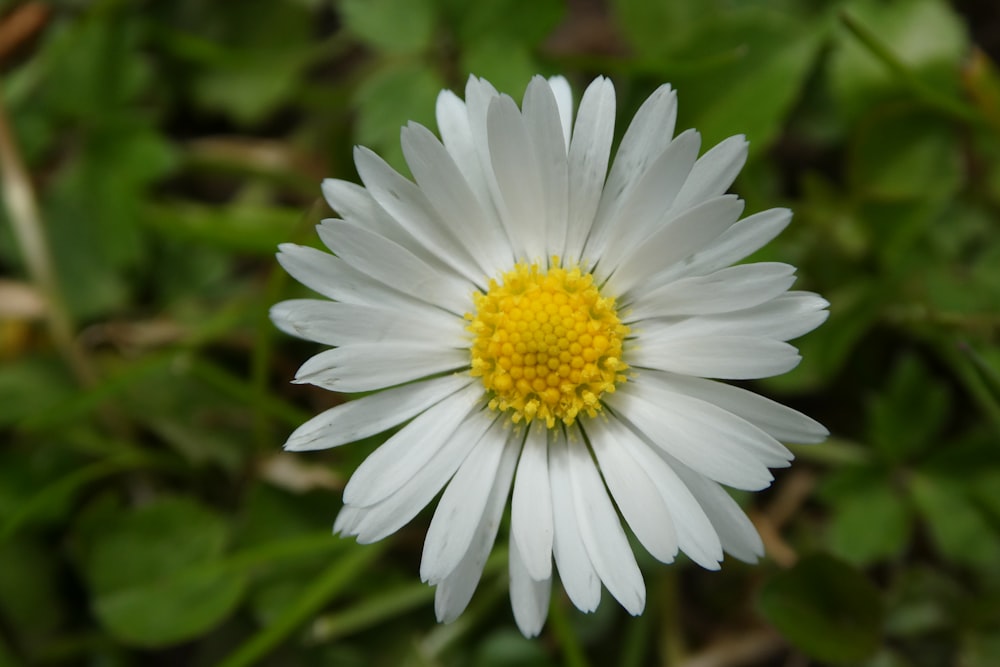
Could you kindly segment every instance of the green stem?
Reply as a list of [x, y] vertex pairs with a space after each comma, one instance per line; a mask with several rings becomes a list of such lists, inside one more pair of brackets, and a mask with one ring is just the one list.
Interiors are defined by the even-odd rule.
[[564, 601], [560, 596], [553, 596], [549, 612], [550, 627], [555, 638], [561, 648], [567, 667], [589, 667], [584, 650], [569, 620]]
[[433, 587], [422, 583], [417, 583], [397, 588], [375, 595], [344, 611], [319, 618], [314, 625], [311, 639], [317, 642], [329, 642], [356, 633], [422, 606], [433, 600], [435, 592]]
[[840, 16], [841, 21], [853, 36], [877, 59], [902, 81], [910, 91], [927, 104], [963, 122], [982, 123], [983, 119], [973, 108], [953, 98], [939, 94], [937, 90], [923, 81], [869, 29], [846, 11], [841, 11]]
[[305, 593], [279, 617], [222, 661], [216, 667], [247, 667], [254, 664], [274, 649], [298, 628], [334, 598], [380, 555], [385, 546], [384, 542], [379, 544], [356, 548], [339, 558], [305, 589]]
[[47, 325], [53, 340], [83, 387], [91, 387], [96, 383], [97, 373], [75, 338], [75, 327], [60, 288], [54, 263], [32, 183], [25, 166], [18, 145], [9, 125], [3, 99], [0, 95], [0, 165], [3, 197], [16, 239], [32, 282], [37, 286], [46, 301]]

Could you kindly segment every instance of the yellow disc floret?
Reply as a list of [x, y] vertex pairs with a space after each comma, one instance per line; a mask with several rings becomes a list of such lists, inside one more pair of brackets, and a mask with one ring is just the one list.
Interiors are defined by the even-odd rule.
[[468, 329], [475, 337], [471, 350], [471, 375], [481, 378], [490, 398], [489, 408], [500, 411], [509, 411], [513, 422], [542, 420], [552, 429], [558, 420], [571, 425], [581, 413], [593, 417], [601, 410], [600, 397], [606, 392], [613, 392], [617, 383], [625, 381], [622, 346], [629, 329], [619, 321], [613, 298], [602, 297], [591, 275], [575, 267], [566, 270], [554, 256], [549, 269], [520, 261], [498, 281], [490, 280], [488, 292], [474, 294], [475, 313], [465, 315], [470, 322]]

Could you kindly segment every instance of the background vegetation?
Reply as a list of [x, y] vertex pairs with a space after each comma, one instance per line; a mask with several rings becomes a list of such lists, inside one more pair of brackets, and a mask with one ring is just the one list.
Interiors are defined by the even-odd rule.
[[[989, 0], [477, 0], [97, 1], [0, 2], [0, 175], [4, 189], [0, 243], [0, 665], [380, 666], [793, 665], [848, 663], [876, 667], [1000, 665], [1000, 77], [1000, 13]], [[322, 176], [354, 179], [350, 145], [368, 144], [399, 165], [398, 127], [409, 118], [432, 124], [435, 94], [444, 86], [460, 91], [472, 71], [518, 97], [532, 73], [564, 73], [581, 89], [597, 73], [613, 76], [622, 119], [660, 82], [680, 89], [680, 128], [698, 127], [707, 145], [741, 132], [752, 141], [750, 162], [735, 186], [752, 211], [785, 204], [797, 212], [792, 227], [760, 256], [801, 266], [801, 287], [822, 292], [832, 302], [830, 322], [801, 341], [805, 360], [797, 371], [753, 387], [822, 419], [834, 433], [827, 445], [796, 449], [800, 460], [767, 493], [742, 498], [766, 540], [769, 556], [756, 568], [728, 561], [719, 573], [642, 559], [650, 595], [646, 615], [632, 620], [608, 597], [595, 615], [581, 615], [559, 594], [540, 640], [523, 640], [514, 627], [506, 595], [505, 555], [499, 547], [468, 613], [452, 626], [433, 622], [432, 594], [416, 576], [426, 516], [383, 544], [365, 547], [329, 535], [342, 484], [374, 442], [311, 455], [284, 455], [279, 446], [294, 427], [339, 398], [287, 382], [314, 347], [277, 334], [265, 318], [270, 303], [304, 292], [280, 271], [272, 256], [279, 241], [316, 242], [311, 226], [327, 213], [317, 194]]]

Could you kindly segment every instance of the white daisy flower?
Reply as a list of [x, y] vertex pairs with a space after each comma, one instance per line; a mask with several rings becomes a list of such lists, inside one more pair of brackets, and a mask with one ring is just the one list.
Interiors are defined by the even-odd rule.
[[673, 137], [677, 95], [665, 84], [648, 98], [632, 120], [611, 163], [616, 101], [612, 82], [599, 77], [585, 91], [574, 121], [571, 90], [565, 78], [533, 79], [520, 106], [482, 79], [469, 78], [464, 100], [445, 90], [436, 101], [440, 138], [413, 122], [402, 129], [402, 148], [414, 180], [404, 178], [370, 150], [357, 147], [354, 159], [364, 187], [340, 180], [325, 180], [322, 193], [341, 218], [322, 221], [317, 232], [334, 254], [283, 244], [277, 259], [293, 277], [330, 300], [291, 300], [274, 306], [272, 320], [286, 332], [332, 347], [305, 362], [295, 379], [341, 393], [374, 392], [319, 414], [292, 433], [285, 448], [300, 451], [334, 447], [400, 427], [359, 466], [347, 485], [335, 530], [366, 544], [392, 535], [441, 493], [425, 539], [420, 576], [435, 586], [437, 619], [451, 622], [467, 607], [510, 501], [510, 595], [516, 624], [527, 637], [539, 634], [547, 614], [552, 578], [557, 571], [569, 599], [583, 612], [595, 610], [603, 587], [632, 615], [643, 612], [645, 587], [621, 519], [651, 555], [668, 564], [680, 550], [704, 568], [717, 569], [724, 553], [752, 562], [764, 553], [759, 534], [722, 485], [747, 490], [765, 489], [773, 479], [769, 468], [786, 467], [793, 456], [779, 441], [814, 443], [828, 435], [819, 422], [771, 400], [717, 380], [746, 380], [782, 374], [796, 366], [800, 357], [789, 341], [825, 321], [827, 302], [816, 294], [791, 290], [795, 267], [771, 262], [730, 266], [772, 240], [791, 220], [790, 210], [771, 209], [740, 220], [744, 202], [727, 191], [747, 157], [747, 141], [732, 136], [699, 157], [700, 135], [692, 129]]

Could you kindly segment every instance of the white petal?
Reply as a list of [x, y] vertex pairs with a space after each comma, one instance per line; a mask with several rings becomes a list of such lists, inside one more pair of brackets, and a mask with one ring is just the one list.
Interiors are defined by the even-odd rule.
[[522, 438], [508, 430], [506, 441], [501, 440], [494, 445], [503, 448], [503, 454], [480, 522], [468, 550], [451, 573], [437, 585], [435, 593], [435, 610], [438, 621], [446, 623], [455, 620], [466, 608], [478, 583], [488, 556], [493, 546], [506, 505]]
[[681, 391], [663, 381], [664, 373], [644, 373], [633, 381], [633, 391], [644, 392], [644, 396], [659, 403], [664, 412], [675, 412], [694, 422], [698, 422], [717, 432], [716, 439], [720, 436], [727, 441], [735, 442], [748, 453], [755, 455], [761, 463], [771, 468], [787, 466], [793, 457], [792, 453], [781, 443], [749, 421], [713, 403]]
[[336, 251], [341, 259], [368, 276], [403, 293], [462, 316], [471, 302], [472, 284], [455, 275], [432, 267], [405, 248], [388, 239], [354, 224], [332, 219], [323, 222], [318, 228], [319, 235], [327, 246]]
[[368, 189], [354, 183], [338, 179], [325, 179], [322, 183], [322, 192], [329, 205], [339, 214], [341, 219], [357, 224], [377, 233], [413, 251], [425, 261], [434, 263], [433, 255], [408, 232], [397, 220], [378, 204]]
[[346, 535], [356, 535], [359, 543], [372, 543], [392, 534], [414, 518], [441, 490], [490, 426], [491, 420], [481, 413], [476, 413], [469, 416], [425, 464], [404, 480], [399, 489], [383, 500], [373, 505], [362, 507], [351, 507], [352, 513], [357, 516], [341, 532]]
[[706, 409], [707, 404], [684, 401], [677, 396], [660, 390], [653, 384], [643, 384], [636, 380], [623, 384], [612, 394], [606, 394], [604, 400], [618, 414], [656, 445], [696, 471], [714, 480], [739, 489], [757, 490], [767, 487], [773, 478], [767, 467], [761, 460], [760, 451], [767, 448], [759, 442], [767, 436], [747, 423], [720, 409]]
[[530, 143], [533, 145], [540, 171], [542, 192], [544, 201], [544, 233], [546, 260], [552, 255], [563, 256], [566, 241], [568, 208], [568, 180], [567, 147], [561, 132], [559, 110], [550, 83], [536, 75], [527, 88], [522, 106], [524, 121]]
[[272, 307], [270, 313], [272, 321], [285, 331], [301, 338], [333, 346], [347, 345], [368, 342], [410, 342], [432, 344], [447, 347], [462, 347], [468, 343], [464, 330], [464, 320], [443, 311], [429, 307], [417, 307], [418, 302], [405, 309], [308, 299], [296, 299], [282, 302]]
[[632, 615], [641, 614], [645, 603], [645, 587], [633, 553], [600, 477], [585, 446], [581, 443], [568, 447], [570, 477], [580, 533], [594, 568], [613, 597]]
[[533, 579], [540, 581], [551, 577], [553, 534], [552, 504], [547, 462], [547, 430], [543, 425], [536, 423], [529, 430], [521, 455], [514, 482], [511, 513], [511, 535], [516, 536], [527, 569]]
[[721, 541], [723, 549], [738, 559], [752, 564], [764, 555], [764, 545], [755, 527], [733, 498], [719, 485], [679, 464], [675, 469], [708, 516]]
[[313, 248], [291, 244], [281, 244], [277, 259], [284, 269], [295, 279], [311, 289], [333, 300], [360, 304], [379, 303], [387, 307], [405, 308], [415, 300], [395, 290], [350, 266], [340, 258]]
[[608, 234], [612, 233], [610, 223], [617, 218], [617, 210], [648, 167], [671, 141], [677, 114], [676, 94], [667, 84], [658, 88], [640, 107], [633, 118], [620, 144], [602, 193], [591, 236], [595, 237], [590, 247], [599, 247]]
[[674, 281], [643, 295], [634, 301], [628, 314], [629, 322], [655, 317], [713, 314], [752, 307], [773, 299], [787, 290], [794, 282], [795, 267], [780, 263], [757, 263], [730, 267], [702, 276], [691, 276]]
[[462, 422], [469, 418], [479, 421], [485, 420], [487, 427], [492, 421], [487, 416], [476, 414], [482, 393], [481, 387], [472, 384], [426, 410], [367, 457], [355, 471], [344, 490], [343, 497], [345, 503], [358, 506], [369, 506], [381, 501], [395, 492], [427, 462], [451, 437]]
[[743, 135], [737, 135], [723, 140], [697, 160], [674, 205], [680, 209], [692, 206], [700, 202], [720, 195], [726, 192], [744, 165], [748, 154], [748, 143]]
[[[358, 172], [368, 191], [379, 204], [413, 240], [409, 242], [388, 238], [417, 255], [427, 264], [454, 272], [471, 282], [480, 278], [482, 272], [462, 246], [454, 237], [447, 234], [447, 226], [436, 213], [421, 188], [398, 173], [380, 157], [369, 149], [360, 146], [355, 148], [354, 159]], [[404, 127], [401, 133], [403, 151], [408, 163], [412, 160], [417, 163], [412, 146], [412, 134], [409, 127]], [[415, 253], [415, 244], [426, 249], [426, 253]], [[360, 227], [373, 231], [367, 224], [361, 223]], [[439, 261], [446, 258], [447, 262]]]
[[826, 300], [813, 293], [797, 291], [790, 291], [772, 300], [754, 307], [732, 312], [690, 317], [684, 320], [664, 323], [648, 322], [642, 334], [658, 341], [670, 338], [699, 338], [713, 336], [761, 337], [781, 341], [793, 339], [814, 329], [828, 317]]
[[442, 373], [467, 368], [469, 364], [468, 350], [445, 347], [439, 344], [395, 343], [362, 343], [347, 345], [322, 352], [312, 357], [301, 366], [296, 375], [295, 382], [312, 384], [334, 391], [350, 393], [378, 390]]
[[585, 430], [605, 481], [620, 512], [636, 536], [649, 553], [662, 562], [669, 563], [673, 561], [678, 549], [678, 542], [670, 512], [656, 486], [650, 479], [648, 474], [620, 443], [623, 438], [635, 436], [617, 419], [600, 420], [595, 419], [587, 422]]
[[635, 349], [629, 352], [629, 363], [634, 367], [668, 371], [688, 375], [720, 379], [755, 379], [780, 375], [797, 366], [801, 358], [795, 348], [787, 343], [771, 339], [738, 335], [714, 335], [707, 330], [699, 337], [677, 337], [669, 332], [662, 336], [643, 334]]
[[291, 451], [304, 451], [324, 449], [356, 441], [381, 432], [408, 420], [475, 381], [467, 375], [455, 374], [401, 386], [352, 400], [320, 413], [297, 428], [289, 437], [284, 448]]
[[443, 143], [469, 185], [476, 194], [478, 200], [484, 208], [490, 208], [493, 215], [496, 215], [490, 187], [482, 168], [476, 142], [473, 137], [473, 132], [466, 103], [450, 91], [445, 90], [440, 93], [437, 100], [436, 116]]
[[701, 139], [696, 131], [688, 130], [678, 136], [664, 148], [622, 199], [613, 219], [608, 221], [606, 238], [591, 237], [584, 255], [598, 259], [605, 266], [606, 272], [618, 265], [620, 259], [632, 251], [660, 228], [669, 223], [669, 215], [675, 198], [685, 181], [697, 157]]
[[563, 132], [563, 145], [568, 146], [570, 142], [570, 134], [572, 122], [573, 110], [573, 97], [571, 88], [567, 80], [561, 76], [554, 76], [548, 79], [548, 83], [557, 104], [561, 128]]
[[613, 83], [604, 77], [599, 77], [592, 82], [583, 95], [569, 147], [569, 215], [565, 256], [570, 263], [582, 261], [583, 248], [594, 221], [606, 177], [614, 131], [616, 98]]
[[511, 533], [509, 558], [510, 594], [512, 608], [516, 624], [525, 637], [533, 637], [539, 634], [546, 618], [551, 592], [551, 579], [539, 581], [533, 579], [526, 569], [520, 549], [513, 534]]
[[[553, 504], [554, 537], [553, 552], [563, 586], [569, 598], [578, 609], [588, 613], [597, 609], [601, 596], [601, 584], [582, 539], [573, 498], [572, 485], [569, 475], [568, 445], [565, 433], [560, 429], [549, 449], [549, 470]], [[581, 442], [574, 442], [572, 446], [586, 446]]]
[[504, 417], [497, 416], [490, 429], [470, 453], [448, 485], [439, 503], [426, 533], [421, 561], [420, 574], [422, 580], [437, 583], [449, 575], [455, 568], [469, 549], [481, 521], [498, 472], [506, 439]]
[[624, 254], [615, 266], [606, 266], [598, 272], [605, 276], [608, 270], [614, 270], [607, 282], [607, 287], [612, 293], [626, 296], [631, 288], [648, 286], [658, 273], [704, 247], [738, 219], [743, 210], [744, 202], [733, 195], [724, 195], [677, 214], [672, 214], [653, 235]]
[[429, 219], [437, 219], [433, 224], [441, 228], [440, 249], [446, 253], [459, 253], [470, 256], [476, 261], [477, 279], [482, 283], [484, 276], [492, 275], [499, 267], [510, 266], [512, 255], [493, 206], [483, 206], [446, 149], [429, 130], [413, 122], [402, 130], [402, 147], [409, 167], [426, 198], [428, 209], [424, 212]]
[[677, 264], [664, 274], [664, 280], [672, 280], [682, 276], [693, 275], [703, 275], [730, 265], [748, 256], [770, 242], [789, 224], [792, 215], [789, 209], [776, 208], [763, 211], [741, 220], [725, 231], [709, 246], [689, 257], [682, 263]]
[[542, 174], [522, 116], [513, 100], [505, 94], [491, 101], [487, 119], [488, 134], [491, 163], [502, 198], [500, 209], [503, 223], [517, 256], [530, 261], [546, 259], [544, 202], [545, 196], [542, 187]]
[[674, 392], [681, 393], [712, 403], [746, 420], [780, 441], [807, 444], [822, 442], [829, 434], [828, 430], [815, 420], [793, 409], [760, 395], [742, 388], [719, 382], [661, 372], [652, 371], [643, 375], [644, 380], [658, 383]]
[[620, 443], [648, 473], [672, 514], [680, 548], [695, 562], [706, 569], [717, 570], [723, 557], [723, 551], [719, 536], [705, 511], [677, 472], [684, 466], [630, 428], [628, 429], [635, 437], [622, 437]]

